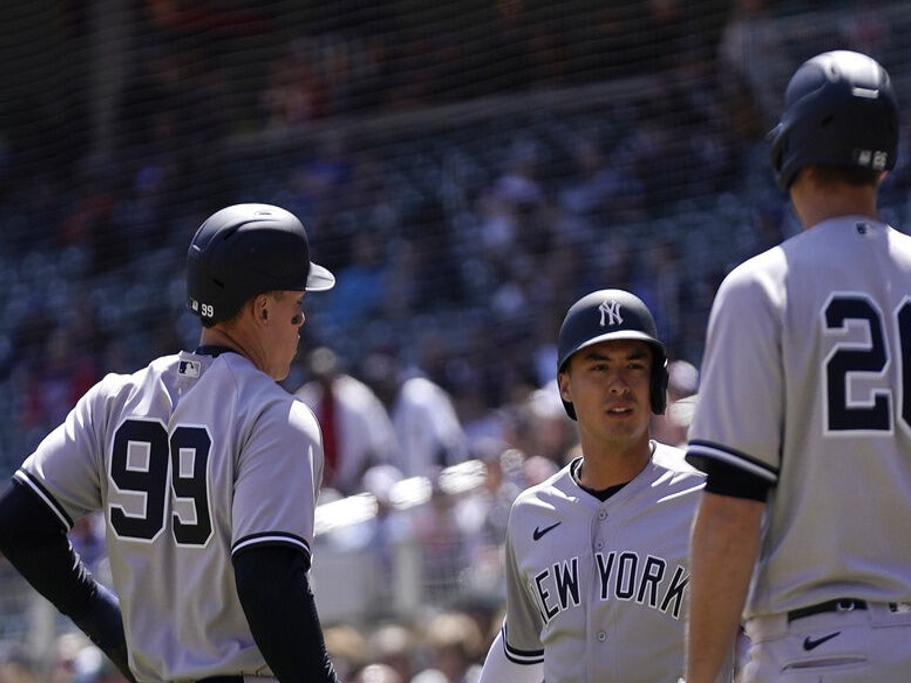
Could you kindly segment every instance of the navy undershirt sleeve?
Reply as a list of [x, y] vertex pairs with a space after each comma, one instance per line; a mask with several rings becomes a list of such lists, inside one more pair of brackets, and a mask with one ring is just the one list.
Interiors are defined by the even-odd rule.
[[129, 681], [134, 680], [129, 668], [127, 648], [118, 598], [96, 581], [74, 550], [59, 519], [33, 491], [14, 481], [0, 499], [0, 551], [34, 588], [74, 622], [111, 660]]
[[308, 580], [309, 558], [298, 549], [285, 546], [256, 545], [236, 553], [233, 558], [233, 563], [238, 594], [254, 639], [273, 673], [281, 683], [339, 683], [326, 649], [313, 595]]

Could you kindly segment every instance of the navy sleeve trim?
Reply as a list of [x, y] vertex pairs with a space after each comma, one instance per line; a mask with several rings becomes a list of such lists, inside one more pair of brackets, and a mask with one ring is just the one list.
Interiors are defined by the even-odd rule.
[[504, 625], [502, 629], [504, 652], [508, 660], [514, 663], [522, 665], [528, 665], [542, 663], [544, 658], [544, 650], [520, 650], [509, 645], [506, 626]]
[[56, 516], [68, 531], [73, 527], [74, 523], [72, 519], [63, 507], [58, 503], [54, 497], [38, 479], [28, 472], [20, 468], [14, 475], [13, 480], [31, 489], [48, 507]]
[[728, 463], [712, 459], [704, 459], [701, 464], [705, 467], [707, 475], [705, 490], [714, 494], [763, 502], [767, 500], [769, 490], [775, 484], [746, 470]]
[[706, 468], [700, 466], [700, 462], [704, 459], [720, 461], [744, 470], [761, 478], [771, 483], [776, 483], [778, 479], [778, 470], [740, 451], [712, 442], [700, 440], [691, 440], [688, 445], [686, 459], [693, 466], [703, 470]]
[[303, 538], [290, 533], [282, 532], [261, 532], [248, 535], [240, 539], [233, 544], [231, 553], [233, 557], [239, 552], [254, 546], [267, 545], [289, 545], [297, 548], [305, 553], [308, 558], [311, 556], [311, 551], [310, 546], [307, 540]]

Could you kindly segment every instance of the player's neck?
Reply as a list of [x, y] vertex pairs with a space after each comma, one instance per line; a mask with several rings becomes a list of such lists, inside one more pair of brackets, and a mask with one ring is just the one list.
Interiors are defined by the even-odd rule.
[[652, 452], [651, 443], [646, 433], [644, 438], [626, 447], [619, 447], [615, 444], [597, 443], [586, 443], [587, 439], [583, 435], [581, 446], [583, 461], [580, 474], [580, 482], [584, 487], [594, 490], [601, 490], [631, 481], [644, 469], [650, 460]]
[[803, 229], [807, 230], [824, 221], [843, 216], [863, 216], [878, 220], [875, 189], [867, 187], [857, 187], [842, 183], [826, 192], [796, 187], [791, 194], [792, 203]]
[[236, 352], [249, 360], [258, 368], [268, 374], [265, 362], [265, 355], [260, 345], [255, 343], [255, 338], [251, 335], [245, 334], [241, 326], [227, 327], [219, 325], [209, 328], [203, 328], [200, 339], [200, 346], [221, 346]]

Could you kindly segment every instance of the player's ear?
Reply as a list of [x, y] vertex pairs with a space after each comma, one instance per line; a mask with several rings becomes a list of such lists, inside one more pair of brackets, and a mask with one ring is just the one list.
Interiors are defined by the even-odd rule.
[[270, 317], [272, 313], [271, 308], [271, 298], [266, 294], [259, 294], [252, 299], [252, 305], [254, 320], [257, 324], [268, 324]]

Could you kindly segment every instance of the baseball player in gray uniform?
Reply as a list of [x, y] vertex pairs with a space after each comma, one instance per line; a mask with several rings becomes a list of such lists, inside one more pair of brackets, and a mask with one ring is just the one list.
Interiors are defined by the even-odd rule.
[[[0, 549], [39, 591], [84, 630], [130, 679], [142, 682], [207, 680], [225, 683], [258, 677], [292, 681], [335, 681], [308, 583], [315, 506], [323, 465], [319, 426], [308, 408], [275, 384], [286, 376], [298, 345], [304, 292], [331, 289], [335, 279], [329, 271], [311, 262], [305, 228], [295, 216], [276, 206], [243, 203], [217, 211], [200, 226], [189, 248], [187, 264], [188, 307], [203, 320], [200, 348], [157, 359], [132, 375], [108, 375], [82, 397], [61, 426], [48, 435], [14, 475], [14, 481], [0, 501]], [[115, 597], [92, 578], [67, 542], [66, 533], [76, 519], [98, 509], [104, 512]]]
[[694, 528], [691, 555], [693, 577], [687, 681], [697, 683], [711, 681], [742, 617], [752, 645], [743, 681], [894, 682], [911, 680], [911, 244], [911, 238], [877, 219], [877, 185], [895, 162], [899, 125], [898, 108], [888, 74], [875, 60], [855, 52], [839, 51], [820, 54], [799, 67], [786, 90], [785, 113], [771, 136], [773, 165], [780, 187], [788, 193], [804, 232], [744, 263], [729, 274], [718, 291], [709, 321], [701, 397], [690, 433], [687, 459], [708, 473], [706, 490]]
[[684, 624], [689, 576], [687, 559], [689, 530], [704, 482], [703, 475], [686, 464], [680, 450], [649, 440], [651, 413], [661, 414], [665, 407], [667, 378], [665, 348], [657, 338], [654, 320], [642, 300], [623, 290], [600, 290], [583, 297], [569, 309], [559, 333], [558, 352], [559, 388], [568, 415], [578, 421], [582, 455], [548, 480], [521, 493], [511, 509], [505, 546], [507, 597], [506, 618], [484, 664], [480, 683], [540, 682], [557, 683], [651, 683], [676, 680], [684, 671]]

